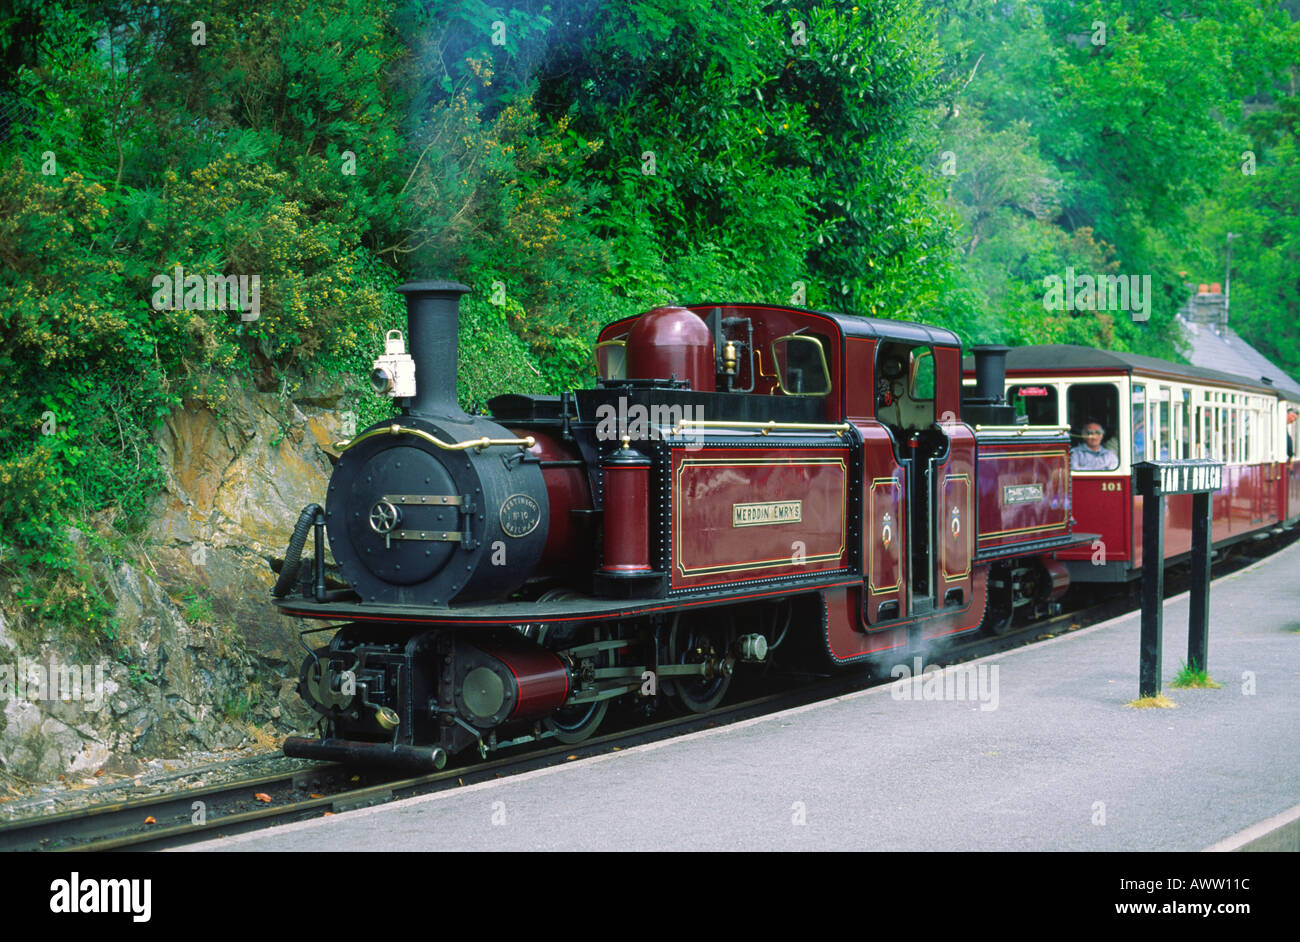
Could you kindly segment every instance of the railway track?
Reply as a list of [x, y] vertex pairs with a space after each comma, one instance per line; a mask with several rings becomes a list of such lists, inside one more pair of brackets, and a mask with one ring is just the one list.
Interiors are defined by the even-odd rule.
[[359, 772], [331, 765], [131, 801], [119, 802], [55, 815], [16, 821], [0, 827], [0, 851], [84, 851], [159, 849], [381, 803], [473, 783], [606, 752], [743, 719], [860, 688], [861, 676], [825, 678], [812, 686], [751, 698], [704, 715], [687, 715], [598, 735], [578, 745], [554, 744], [416, 777]]
[[[12, 822], [0, 827], [0, 851], [90, 851], [162, 849], [452, 788], [676, 736], [822, 700], [890, 681], [888, 677], [872, 677], [866, 667], [849, 669], [832, 675], [778, 674], [745, 680], [759, 692], [703, 715], [689, 714], [637, 726], [635, 716], [622, 716], [610, 723], [616, 728], [577, 745], [556, 744], [507, 753], [485, 761], [414, 777], [350, 770], [336, 764], [263, 776], [222, 785], [191, 789]], [[1021, 637], [1042, 630], [1043, 622], [994, 638], [953, 645], [931, 658], [940, 664], [969, 659], [1033, 639]], [[791, 689], [789, 683], [794, 677], [804, 682]]]
[[[737, 691], [752, 688], [746, 698], [703, 715], [689, 714], [638, 726], [635, 717], [623, 716], [612, 725], [622, 726], [577, 745], [554, 744], [510, 751], [497, 757], [426, 775], [405, 778], [395, 773], [359, 772], [335, 765], [323, 765], [220, 785], [196, 788], [11, 822], [0, 827], [0, 851], [66, 851], [162, 849], [438, 791], [625, 748], [810, 703], [892, 681], [889, 676], [871, 678], [868, 668], [857, 668], [830, 675], [775, 674], [738, 681]], [[1136, 609], [1133, 599], [1120, 597], [1015, 628], [995, 637], [981, 636], [931, 649], [926, 662], [948, 666], [1093, 625]], [[1260, 559], [1259, 548], [1216, 563], [1214, 577], [1226, 575]], [[1173, 571], [1167, 581], [1168, 596], [1181, 592], [1183, 578]], [[1269, 547], [1269, 553], [1293, 541], [1298, 535], [1290, 534]], [[812, 681], [789, 689], [788, 681], [796, 677]], [[780, 690], [767, 689], [781, 681], [788, 682]]]

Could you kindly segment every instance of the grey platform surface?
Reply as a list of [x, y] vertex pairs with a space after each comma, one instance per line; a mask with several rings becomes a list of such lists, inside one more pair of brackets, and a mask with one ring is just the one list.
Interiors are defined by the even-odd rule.
[[[1197, 851], [1300, 804], [1300, 573], [1300, 542], [1247, 569], [1215, 581], [1211, 589], [1210, 673], [1225, 686], [1216, 690], [1164, 690], [1178, 708], [1137, 710], [1124, 705], [1137, 694], [1139, 616], [1135, 614], [978, 662], [986, 687], [970, 684], [962, 700], [902, 699], [904, 681], [742, 723], [442, 793], [191, 846], [199, 850], [1010, 850]], [[1163, 677], [1168, 685], [1186, 654], [1188, 602], [1185, 593], [1165, 605]]]

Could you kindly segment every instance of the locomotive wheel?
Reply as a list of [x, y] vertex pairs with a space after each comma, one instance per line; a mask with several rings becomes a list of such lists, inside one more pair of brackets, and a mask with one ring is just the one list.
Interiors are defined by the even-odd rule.
[[[708, 658], [721, 659], [727, 656], [734, 634], [731, 615], [709, 617], [709, 613], [676, 613], [668, 637], [668, 662], [675, 664], [699, 663]], [[724, 670], [709, 677], [678, 677], [674, 679], [673, 694], [677, 701], [689, 711], [702, 714], [712, 711], [724, 698], [730, 686], [732, 673]]]
[[563, 708], [542, 721], [543, 727], [553, 733], [555, 739], [564, 744], [576, 744], [585, 741], [596, 731], [608, 711], [609, 699], [587, 704], [578, 704], [567, 708]]
[[1008, 611], [989, 607], [986, 612], [983, 626], [986, 632], [995, 636], [1003, 636], [1012, 630], [1015, 619], [1015, 608]]
[[1013, 575], [1009, 569], [990, 571], [990, 582], [995, 576], [1004, 585], [996, 589], [992, 586], [987, 587], [984, 616], [981, 626], [983, 633], [995, 636], [1001, 636], [1011, 631], [1015, 621], [1016, 613], [1012, 592], [1009, 586]]
[[[589, 738], [599, 726], [607, 713], [610, 701], [609, 699], [563, 707], [541, 721], [544, 729], [551, 731], [559, 742], [566, 744], [577, 744]], [[581, 642], [573, 636], [574, 632], [567, 632], [562, 645], [548, 644], [548, 640], [554, 640], [560, 637], [561, 631], [546, 631], [544, 626], [539, 642], [548, 647], [566, 647]], [[605, 640], [606, 632], [598, 627], [592, 633], [590, 641]], [[596, 666], [609, 666], [610, 656], [607, 652], [595, 659]]]
[[[543, 728], [552, 733], [559, 742], [570, 745], [582, 742], [594, 734], [608, 712], [609, 699], [563, 707], [541, 721]], [[547, 649], [557, 651], [589, 641], [604, 640], [606, 632], [599, 628], [594, 629], [589, 639], [580, 639], [576, 628], [559, 622], [521, 626], [522, 633]], [[549, 591], [539, 598], [539, 602], [565, 598], [575, 594], [567, 590], [558, 589]], [[609, 666], [610, 654], [603, 654], [597, 660], [597, 667]]]

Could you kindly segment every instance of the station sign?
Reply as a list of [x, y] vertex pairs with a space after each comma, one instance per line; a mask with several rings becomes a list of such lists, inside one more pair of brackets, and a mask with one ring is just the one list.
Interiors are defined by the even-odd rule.
[[1134, 466], [1134, 489], [1137, 494], [1147, 496], [1206, 493], [1216, 492], [1223, 487], [1223, 463], [1218, 461], [1199, 460], [1155, 461], [1140, 462]]

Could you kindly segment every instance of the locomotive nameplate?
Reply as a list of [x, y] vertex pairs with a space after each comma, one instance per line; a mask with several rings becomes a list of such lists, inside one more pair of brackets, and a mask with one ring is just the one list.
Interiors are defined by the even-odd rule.
[[1003, 503], [1008, 505], [1035, 502], [1043, 500], [1044, 492], [1043, 484], [1024, 484], [1004, 485], [1003, 490]]
[[788, 501], [741, 503], [732, 505], [732, 527], [742, 527], [771, 525], [802, 522], [802, 500], [792, 500]]
[[786, 447], [775, 449], [727, 445], [708, 448], [702, 453], [673, 449], [670, 506], [672, 516], [667, 531], [671, 548], [671, 590], [735, 584], [742, 580], [805, 576], [846, 567], [849, 449]]
[[517, 493], [509, 496], [503, 501], [499, 513], [499, 517], [502, 529], [509, 537], [521, 538], [533, 532], [540, 523], [541, 511], [537, 502], [529, 495]]

